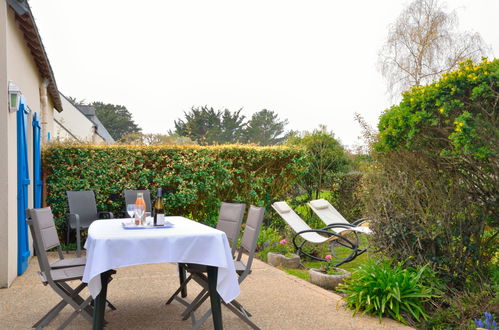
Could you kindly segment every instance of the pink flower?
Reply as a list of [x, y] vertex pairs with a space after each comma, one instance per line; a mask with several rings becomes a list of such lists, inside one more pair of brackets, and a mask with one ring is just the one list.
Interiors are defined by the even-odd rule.
[[327, 255], [326, 254], [325, 259], [329, 261], [332, 260], [332, 256], [331, 255]]
[[279, 243], [283, 245], [287, 244], [287, 241], [284, 239], [282, 239]]

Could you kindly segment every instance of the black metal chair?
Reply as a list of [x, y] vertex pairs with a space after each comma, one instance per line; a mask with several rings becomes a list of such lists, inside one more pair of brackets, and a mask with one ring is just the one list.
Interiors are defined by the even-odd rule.
[[66, 245], [69, 245], [70, 231], [72, 230], [76, 230], [77, 251], [77, 257], [81, 257], [81, 229], [87, 229], [93, 221], [104, 218], [112, 218], [114, 217], [112, 212], [102, 211], [97, 210], [95, 195], [93, 191], [67, 191], [68, 204], [69, 208], [69, 213], [67, 217]]

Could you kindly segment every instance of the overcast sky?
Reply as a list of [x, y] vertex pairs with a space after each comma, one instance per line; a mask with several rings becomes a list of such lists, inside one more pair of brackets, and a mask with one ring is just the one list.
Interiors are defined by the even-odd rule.
[[[132, 113], [134, 119], [146, 133], [165, 133], [174, 126], [174, 121], [193, 106], [207, 105], [216, 108], [240, 109], [247, 116], [264, 108], [276, 111], [281, 117], [289, 120], [288, 129], [311, 130], [324, 123], [344, 145], [359, 145], [360, 128], [354, 120], [354, 113], [358, 111], [371, 125], [376, 126], [380, 112], [391, 105], [383, 79], [376, 67], [377, 54], [386, 39], [388, 27], [409, 2], [401, 0], [355, 1], [311, 0], [306, 1], [278, 0], [227, 1], [211, 0], [144, 1], [92, 0], [29, 0], [60, 90], [63, 94], [79, 99], [125, 105]], [[446, 7], [457, 10], [461, 29], [479, 32], [496, 57], [499, 50], [499, 0], [449, 0]]]

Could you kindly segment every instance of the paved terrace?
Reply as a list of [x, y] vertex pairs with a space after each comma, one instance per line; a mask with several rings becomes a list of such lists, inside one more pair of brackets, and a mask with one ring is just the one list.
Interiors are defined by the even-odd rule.
[[[255, 259], [252, 274], [241, 284], [241, 295], [238, 299], [253, 315], [254, 322], [264, 329], [410, 329], [392, 320], [385, 319], [380, 323], [377, 318], [362, 315], [352, 316], [352, 312], [343, 308], [340, 296], [284, 272]], [[154, 264], [120, 268], [109, 286], [108, 298], [117, 307], [116, 311], [106, 310], [107, 329], [190, 329], [191, 324], [190, 320], [182, 321], [180, 315], [183, 309], [181, 304], [174, 301], [171, 305], [165, 306], [165, 301], [178, 286], [177, 267], [172, 264]], [[50, 287], [42, 285], [36, 272], [39, 270], [36, 258], [32, 258], [27, 272], [16, 280], [9, 289], [0, 289], [0, 329], [28, 329], [60, 300]], [[222, 307], [224, 329], [251, 329], [227, 309]], [[67, 306], [49, 325], [49, 329], [57, 328], [73, 310]], [[79, 315], [67, 328], [72, 329], [91, 329], [90, 324]], [[190, 293], [188, 298], [192, 299], [200, 289], [195, 283], [191, 282], [189, 286]], [[211, 318], [204, 325], [203, 329], [213, 329]], [[202, 308], [204, 312], [210, 303], [205, 303]]]

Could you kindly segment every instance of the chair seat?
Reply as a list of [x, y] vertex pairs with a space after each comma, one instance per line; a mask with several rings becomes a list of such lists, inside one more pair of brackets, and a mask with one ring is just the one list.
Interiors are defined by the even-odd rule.
[[86, 258], [84, 257], [80, 257], [82, 258], [68, 258], [60, 259], [50, 264], [51, 269], [59, 268], [70, 267], [81, 266], [85, 266], [86, 262]]
[[[90, 223], [84, 222], [85, 223], [80, 223], [80, 228], [83, 229], [88, 229], [90, 225]], [[74, 221], [69, 221], [69, 225], [71, 229], [76, 229], [76, 222]], [[98, 219], [97, 215], [95, 218], [96, 219]]]
[[[81, 279], [83, 276], [85, 266], [79, 266], [77, 267], [72, 267], [56, 269], [51, 270], [50, 273], [54, 282], [74, 280]], [[47, 280], [44, 272], [40, 272], [40, 274], [44, 283], [48, 281]]]

